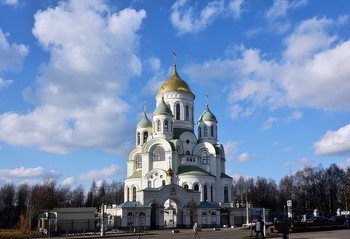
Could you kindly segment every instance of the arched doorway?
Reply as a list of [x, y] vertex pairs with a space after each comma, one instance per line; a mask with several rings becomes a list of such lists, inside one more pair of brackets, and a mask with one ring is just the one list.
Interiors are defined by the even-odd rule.
[[150, 219], [151, 223], [150, 228], [154, 230], [154, 229], [158, 229], [159, 223], [159, 217], [157, 217], [157, 216], [159, 212], [159, 207], [156, 203], [152, 203], [154, 204], [151, 204], [151, 215]]
[[167, 228], [175, 228], [180, 226], [181, 224], [182, 226], [182, 209], [181, 211], [176, 200], [170, 199], [169, 199], [165, 201], [164, 206], [164, 227]]

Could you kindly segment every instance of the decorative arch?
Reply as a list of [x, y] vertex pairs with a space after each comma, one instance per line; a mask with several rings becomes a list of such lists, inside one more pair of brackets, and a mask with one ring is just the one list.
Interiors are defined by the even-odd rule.
[[199, 156], [201, 151], [205, 148], [207, 149], [210, 154], [211, 155], [215, 157], [216, 157], [216, 151], [213, 145], [207, 142], [203, 142], [201, 143], [200, 143], [194, 148], [193, 153], [194, 155], [198, 155]]
[[156, 146], [152, 151], [152, 160], [153, 162], [158, 161], [165, 161], [165, 149], [161, 146]]

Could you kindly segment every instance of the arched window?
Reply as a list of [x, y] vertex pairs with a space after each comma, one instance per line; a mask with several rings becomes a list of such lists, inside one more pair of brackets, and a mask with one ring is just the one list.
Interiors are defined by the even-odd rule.
[[186, 155], [190, 155], [190, 151], [186, 151]]
[[191, 109], [191, 122], [194, 122], [194, 114], [192, 106]]
[[185, 189], [188, 189], [189, 187], [186, 183], [184, 186]]
[[208, 194], [207, 189], [207, 185], [204, 185], [204, 201], [207, 201], [208, 199], [208, 195], [207, 192]]
[[159, 119], [157, 121], [157, 131], [160, 132], [161, 130], [161, 123]]
[[127, 191], [127, 201], [131, 200], [130, 199], [130, 188], [128, 186]]
[[194, 189], [195, 191], [199, 191], [199, 185], [197, 183], [195, 186], [194, 184]]
[[208, 132], [207, 127], [208, 126], [204, 126], [204, 137], [207, 137], [208, 136], [207, 132], [208, 134], [207, 130]]
[[189, 107], [190, 106], [186, 105], [185, 110], [185, 120], [188, 121], [189, 121]]
[[139, 154], [136, 158], [136, 169], [142, 168], [142, 156], [140, 155]]
[[180, 105], [178, 102], [175, 107], [176, 115], [176, 120], [180, 120]]
[[153, 150], [153, 154], [152, 157], [153, 161], [161, 161], [165, 160], [165, 151], [162, 147], [158, 146]]
[[212, 124], [210, 128], [211, 133], [211, 137], [214, 137], [214, 126]]
[[227, 203], [229, 202], [228, 195], [228, 188], [226, 185], [224, 188], [224, 202]]
[[136, 187], [133, 187], [133, 200], [131, 201], [136, 201]]
[[166, 120], [168, 119], [164, 120], [164, 132], [168, 132], [168, 120]]
[[165, 186], [166, 184], [165, 180], [162, 180], [162, 186]]
[[143, 141], [144, 143], [147, 142], [148, 136], [148, 132], [144, 132], [143, 137]]
[[201, 164], [209, 164], [210, 162], [210, 155], [208, 151], [207, 150], [203, 150], [200, 154], [201, 162]]
[[140, 145], [140, 132], [137, 132], [137, 145]]
[[201, 138], [201, 127], [199, 125], [198, 130], [198, 137]]
[[134, 216], [133, 212], [128, 212], [127, 216], [132, 217], [130, 216]]

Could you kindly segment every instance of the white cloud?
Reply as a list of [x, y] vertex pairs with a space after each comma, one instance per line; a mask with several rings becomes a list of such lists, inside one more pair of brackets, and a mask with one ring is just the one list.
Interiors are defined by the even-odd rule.
[[270, 129], [274, 124], [282, 122], [284, 123], [288, 123], [292, 121], [300, 120], [301, 119], [303, 114], [299, 111], [295, 111], [291, 112], [291, 115], [283, 118], [279, 117], [280, 118], [274, 117], [269, 117], [263, 124], [261, 128], [261, 130], [265, 131]]
[[173, 5], [170, 19], [173, 26], [180, 34], [189, 33], [196, 33], [204, 30], [205, 28], [213, 23], [215, 19], [221, 16], [232, 16], [236, 19], [240, 17], [242, 11], [241, 6], [244, 0], [232, 0], [227, 3], [223, 0], [211, 1], [202, 9], [198, 11], [195, 7], [191, 6], [188, 0], [177, 0]]
[[[283, 54], [283, 58], [279, 60], [267, 59], [265, 54], [258, 49], [248, 49], [240, 47], [240, 54], [224, 59], [216, 59], [207, 61], [201, 64], [188, 65], [185, 70], [192, 80], [203, 83], [212, 82], [219, 80], [230, 85], [224, 87], [228, 89], [228, 109], [233, 119], [246, 112], [248, 108], [250, 113], [258, 107], [267, 107], [272, 110], [287, 106], [293, 110], [294, 121], [303, 116], [294, 108], [305, 107], [329, 110], [337, 110], [346, 111], [350, 110], [350, 93], [350, 85], [348, 81], [350, 73], [350, 39], [338, 41], [336, 35], [330, 35], [327, 30], [335, 26], [336, 22], [324, 18], [320, 19], [312, 18], [304, 21], [297, 26], [294, 32], [286, 38], [286, 47]], [[307, 39], [306, 43], [300, 43], [301, 39]], [[297, 50], [298, 45], [303, 51]]]
[[350, 151], [350, 124], [347, 125], [343, 127], [342, 127], [335, 131], [328, 131], [322, 136], [320, 140], [314, 143], [314, 150], [316, 154], [326, 155], [327, 154], [342, 154], [349, 153]]
[[242, 5], [244, 1], [245, 0], [231, 0], [228, 5], [228, 8], [232, 13], [235, 19], [241, 18], [240, 17], [243, 10], [242, 9]]
[[1, 0], [0, 2], [3, 4], [15, 6], [17, 6], [18, 2], [18, 0]]
[[292, 166], [291, 162], [286, 162], [282, 165], [284, 166], [282, 167], [289, 168]]
[[3, 32], [1, 28], [0, 29], [0, 72], [3, 71], [14, 71], [19, 69], [22, 65], [23, 60], [27, 55], [29, 51], [28, 47], [22, 44], [18, 44], [14, 43], [10, 44], [7, 39], [7, 34]]
[[325, 18], [319, 19], [314, 18], [303, 21], [295, 30], [285, 41], [287, 48], [286, 52], [284, 54], [284, 58], [288, 61], [294, 61], [301, 62], [305, 59], [309, 59], [316, 53], [326, 49], [329, 49], [332, 43], [336, 40], [336, 36], [329, 36], [325, 31], [326, 28], [334, 23], [332, 20]]
[[237, 161], [241, 163], [244, 163], [250, 161], [253, 157], [254, 159], [255, 155], [244, 152], [245, 153], [242, 153], [238, 156]]
[[62, 181], [62, 186], [68, 186], [73, 185], [75, 181], [74, 182], [74, 177], [68, 177]]
[[246, 152], [241, 153], [240, 155], [236, 155], [236, 153], [238, 149], [238, 142], [236, 141], [229, 141], [223, 143], [225, 150], [225, 156], [228, 161], [235, 161], [240, 163], [244, 163], [249, 161], [253, 158], [256, 156], [254, 154], [250, 154]]
[[168, 75], [161, 69], [161, 64], [160, 59], [155, 57], [152, 57], [148, 59], [146, 63], [149, 67], [148, 67], [152, 72], [153, 76], [148, 80], [145, 86], [142, 90], [141, 93], [144, 95], [155, 95], [163, 82], [168, 78], [171, 73], [170, 71]]
[[350, 157], [346, 159], [345, 160], [340, 162], [339, 164], [338, 162], [338, 166], [343, 169], [346, 170], [350, 167]]
[[223, 143], [225, 150], [225, 155], [227, 160], [234, 160], [236, 151], [237, 151], [238, 142], [236, 141], [227, 141], [229, 142], [225, 142]]
[[13, 82], [13, 80], [6, 80], [0, 77], [0, 89], [4, 87], [6, 87], [10, 86]]
[[286, 0], [274, 0], [273, 4], [266, 13], [267, 18], [272, 19], [279, 18], [283, 18], [287, 16], [288, 11], [294, 9], [298, 8], [307, 4], [308, 0], [290, 0], [292, 1]]
[[27, 183], [32, 184], [37, 182], [42, 179], [46, 173], [42, 167], [28, 168], [22, 167], [18, 167], [20, 168], [8, 169], [0, 169], [0, 181], [2, 181], [6, 183], [10, 182], [17, 183]]
[[307, 157], [303, 157], [305, 158], [300, 159], [300, 163], [302, 166], [302, 168], [309, 167], [311, 167], [313, 165], [313, 161], [309, 158]]
[[141, 63], [136, 54], [139, 43], [138, 31], [146, 14], [144, 10], [125, 9], [118, 12], [111, 12], [104, 1], [82, 1], [73, 0], [60, 2], [58, 6], [39, 11], [35, 15], [35, 23], [32, 31], [40, 44], [50, 55], [49, 61], [43, 65], [41, 73], [37, 78], [37, 88], [27, 88], [23, 94], [26, 99], [37, 106], [33, 111], [23, 114], [10, 112], [0, 115], [0, 139], [10, 144], [37, 147], [42, 150], [60, 153], [65, 153], [78, 148], [97, 148], [102, 150], [124, 154], [129, 150], [131, 143], [123, 137], [116, 137], [116, 135], [130, 135], [129, 131], [133, 129], [126, 118], [130, 106], [120, 98], [127, 92], [129, 79], [141, 73]]
[[263, 124], [262, 128], [261, 129], [265, 131], [271, 128], [274, 123], [278, 121], [278, 119], [274, 117], [269, 117]]
[[80, 174], [80, 178], [83, 180], [101, 180], [114, 177], [119, 174], [124, 173], [122, 168], [120, 166], [116, 165], [112, 165], [109, 167], [107, 167], [100, 170], [91, 170], [87, 172]]

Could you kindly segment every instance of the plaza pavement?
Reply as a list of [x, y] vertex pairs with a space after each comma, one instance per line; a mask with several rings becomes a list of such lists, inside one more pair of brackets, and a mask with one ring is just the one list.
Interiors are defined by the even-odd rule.
[[[98, 234], [73, 235], [58, 237], [50, 237], [56, 239], [61, 238], [59, 239], [67, 238], [74, 239], [72, 238], [80, 239], [87, 238], [104, 238], [129, 239], [133, 238], [138, 239], [190, 239], [195, 238], [192, 229], [179, 229], [177, 233], [175, 233], [171, 230], [152, 230], [145, 233], [124, 233], [126, 232], [110, 233], [108, 232], [102, 237]], [[246, 230], [239, 228], [221, 228], [220, 230], [208, 229], [202, 229], [199, 233], [200, 239], [247, 239], [256, 238], [250, 236], [251, 234], [250, 230]], [[289, 234], [289, 239], [350, 239], [350, 230], [335, 230], [331, 231], [308, 232], [300, 233], [293, 233]], [[278, 233], [267, 234], [267, 238], [282, 238], [282, 234]]]

